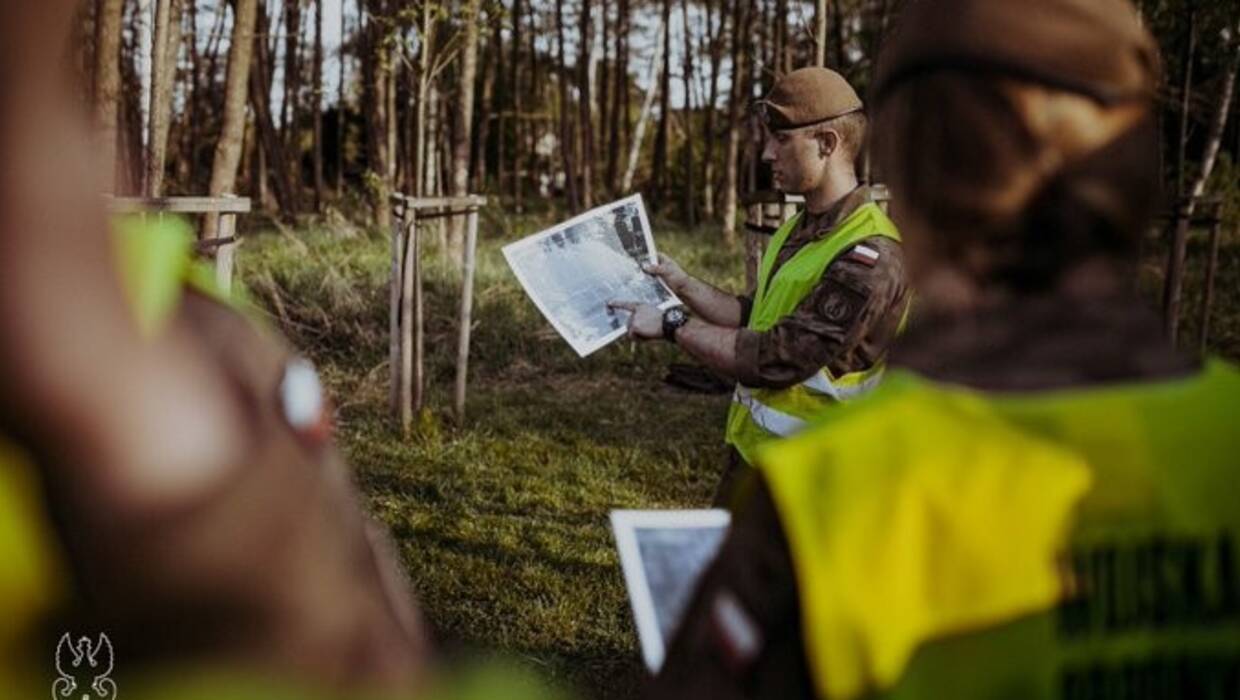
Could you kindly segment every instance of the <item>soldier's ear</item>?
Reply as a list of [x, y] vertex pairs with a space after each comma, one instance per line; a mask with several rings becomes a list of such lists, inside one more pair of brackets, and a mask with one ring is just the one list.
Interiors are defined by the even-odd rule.
[[829, 157], [838, 149], [841, 140], [839, 134], [835, 130], [828, 128], [823, 128], [818, 131], [816, 135], [816, 139], [819, 145], [819, 152], [821, 157], [825, 158]]

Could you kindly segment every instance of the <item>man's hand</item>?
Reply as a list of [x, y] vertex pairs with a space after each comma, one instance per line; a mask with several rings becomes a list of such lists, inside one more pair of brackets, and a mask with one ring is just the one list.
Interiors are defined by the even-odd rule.
[[660, 279], [676, 294], [681, 294], [688, 283], [693, 279], [680, 267], [678, 263], [666, 255], [660, 254], [658, 264], [646, 263], [641, 267], [645, 272]]
[[611, 301], [607, 303], [609, 309], [631, 311], [628, 327], [628, 334], [630, 338], [641, 340], [650, 340], [663, 339], [663, 314], [657, 307], [647, 304], [624, 301]]

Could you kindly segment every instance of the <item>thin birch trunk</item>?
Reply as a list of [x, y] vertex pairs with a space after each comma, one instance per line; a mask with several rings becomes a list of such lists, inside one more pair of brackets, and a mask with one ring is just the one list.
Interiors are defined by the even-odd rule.
[[1165, 322], [1167, 335], [1174, 344], [1178, 333], [1185, 260], [1189, 227], [1213, 170], [1225, 131], [1235, 87], [1236, 77], [1240, 69], [1240, 37], [1233, 37], [1230, 48], [1234, 53], [1223, 80], [1223, 90], [1209, 129], [1200, 171], [1189, 189], [1182, 205], [1178, 208], [1177, 217], [1167, 269], [1165, 295]]
[[622, 192], [627, 193], [632, 189], [634, 177], [640, 160], [640, 152], [653, 107], [654, 101], [659, 92], [658, 73], [662, 64], [665, 48], [663, 40], [665, 36], [660, 25], [656, 30], [656, 45], [647, 74], [648, 87], [631, 142], [628, 163], [622, 182]]

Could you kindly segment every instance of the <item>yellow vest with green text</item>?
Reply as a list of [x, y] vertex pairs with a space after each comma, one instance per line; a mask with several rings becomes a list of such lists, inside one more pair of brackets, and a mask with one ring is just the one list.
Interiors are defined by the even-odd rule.
[[[877, 236], [901, 240], [896, 227], [875, 203], [867, 203], [856, 210], [827, 235], [806, 245], [771, 275], [780, 250], [799, 223], [803, 214], [796, 215], [783, 224], [772, 238], [761, 264], [748, 328], [758, 332], [767, 331], [792, 312], [817, 287], [830, 264], [843, 253], [863, 240]], [[735, 447], [748, 463], [753, 464], [756, 449], [771, 438], [792, 436], [827, 406], [860, 395], [873, 388], [881, 378], [885, 363], [881, 362], [866, 370], [834, 377], [825, 366], [807, 380], [786, 389], [759, 389], [737, 384], [728, 417], [726, 441]]]
[[862, 401], [832, 409], [821, 424], [762, 450], [759, 459], [792, 551], [802, 609], [801, 632], [816, 688], [823, 698], [1064, 698], [1240, 698], [1240, 375], [1236, 368], [1216, 359], [1188, 378], [1101, 388], [998, 396], [930, 382], [906, 372], [890, 372], [882, 387]]

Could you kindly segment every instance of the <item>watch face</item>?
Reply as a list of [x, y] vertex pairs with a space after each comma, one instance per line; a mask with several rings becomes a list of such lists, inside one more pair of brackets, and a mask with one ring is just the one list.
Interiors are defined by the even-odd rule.
[[685, 318], [685, 313], [683, 309], [677, 308], [673, 308], [668, 311], [667, 318], [670, 323], [681, 323]]

